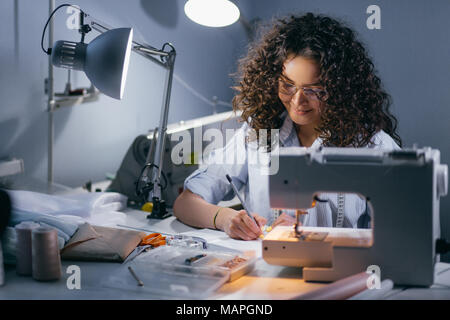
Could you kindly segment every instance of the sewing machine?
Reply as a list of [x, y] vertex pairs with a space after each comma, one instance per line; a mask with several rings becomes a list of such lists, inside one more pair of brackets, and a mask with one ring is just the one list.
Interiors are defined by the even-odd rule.
[[296, 227], [278, 226], [266, 235], [262, 243], [263, 258], [270, 264], [303, 267], [303, 278], [307, 281], [334, 281], [353, 274], [366, 271], [368, 267], [374, 265], [379, 267], [381, 278], [388, 278], [398, 285], [429, 286], [433, 284], [435, 263], [439, 261], [439, 256], [436, 252], [436, 241], [440, 235], [439, 212], [439, 199], [447, 194], [448, 184], [448, 166], [440, 163], [440, 151], [429, 148], [389, 151], [366, 149], [340, 148], [322, 148], [311, 150], [296, 147], [280, 149], [278, 173], [269, 177], [271, 208], [311, 209], [313, 200], [320, 200], [319, 195], [323, 192], [333, 192], [356, 193], [367, 198], [371, 211], [371, 229]]

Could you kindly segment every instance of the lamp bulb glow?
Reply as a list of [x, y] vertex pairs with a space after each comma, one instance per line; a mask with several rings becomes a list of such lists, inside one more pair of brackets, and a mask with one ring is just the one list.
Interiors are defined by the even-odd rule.
[[199, 24], [210, 27], [222, 27], [230, 25], [234, 23], [239, 19], [240, 15], [239, 9], [235, 4], [228, 0], [188, 0], [184, 7], [185, 14], [193, 21]]

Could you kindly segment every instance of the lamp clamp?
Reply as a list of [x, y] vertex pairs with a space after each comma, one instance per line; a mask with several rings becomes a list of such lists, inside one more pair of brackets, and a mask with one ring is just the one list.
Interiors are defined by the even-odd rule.
[[80, 10], [79, 17], [79, 23], [80, 27], [79, 30], [78, 30], [81, 35], [81, 42], [84, 42], [85, 34], [86, 34], [92, 30], [92, 29], [89, 25], [84, 23], [84, 17], [87, 16], [82, 10]]
[[148, 216], [147, 214], [147, 218], [152, 219], [162, 219], [166, 218], [170, 215], [168, 211], [167, 212], [166, 204], [165, 200], [160, 199], [157, 197], [153, 197], [152, 200], [153, 206], [152, 211]]
[[83, 36], [92, 30], [92, 29], [88, 24], [84, 24], [82, 25], [81, 25], [79, 29], [79, 33], [81, 33], [83, 37], [85, 37]]

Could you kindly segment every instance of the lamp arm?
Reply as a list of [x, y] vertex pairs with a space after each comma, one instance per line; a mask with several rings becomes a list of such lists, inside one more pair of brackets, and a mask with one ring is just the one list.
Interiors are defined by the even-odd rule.
[[157, 167], [153, 169], [152, 178], [151, 182], [155, 182], [153, 186], [153, 192], [149, 196], [149, 201], [152, 197], [156, 197], [160, 198], [161, 194], [160, 181], [164, 152], [164, 147], [165, 139], [167, 128], [168, 114], [170, 102], [171, 92], [173, 80], [173, 75], [176, 52], [172, 45], [168, 44], [171, 46], [172, 50], [166, 60], [166, 64], [168, 68], [168, 70], [164, 92], [164, 100], [161, 112], [156, 146], [154, 162]]
[[[168, 114], [173, 80], [174, 67], [176, 55], [176, 51], [173, 45], [169, 43], [164, 44], [161, 50], [147, 44], [143, 44], [133, 40], [133, 45], [132, 50], [159, 65], [163, 67], [168, 71], [164, 91], [164, 98], [160, 118], [155, 152], [150, 174], [151, 179], [150, 184], [152, 188], [148, 194], [147, 201], [153, 202], [153, 209], [152, 214], [147, 217], [151, 218], [155, 218], [159, 219], [164, 218], [168, 215], [164, 201], [161, 201], [161, 178], [164, 153], [164, 146], [167, 129]], [[94, 30], [98, 32], [103, 33], [114, 28], [94, 18], [83, 12], [85, 22]], [[151, 162], [151, 155], [149, 150], [146, 166]], [[165, 50], [166, 46], [170, 48], [168, 51]], [[140, 177], [140, 179], [147, 179], [147, 177]]]
[[[155, 152], [154, 157], [154, 166], [151, 167], [151, 182], [152, 190], [148, 193], [147, 201], [153, 203], [153, 209], [151, 214], [146, 217], [149, 218], [161, 219], [167, 217], [168, 215], [166, 208], [165, 202], [161, 200], [161, 179], [164, 151], [164, 146], [166, 138], [168, 116], [173, 78], [173, 74], [176, 55], [175, 48], [170, 44], [165, 44], [163, 48], [167, 45], [171, 47], [171, 50], [168, 56], [164, 58], [165, 64], [168, 70], [164, 92], [164, 99], [161, 111]], [[147, 158], [149, 158], [149, 154]]]

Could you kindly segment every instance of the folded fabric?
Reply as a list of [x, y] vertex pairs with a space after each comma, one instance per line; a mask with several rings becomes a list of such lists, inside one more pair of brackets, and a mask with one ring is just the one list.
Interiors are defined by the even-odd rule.
[[97, 192], [93, 193], [84, 193], [69, 195], [64, 195], [64, 198], [77, 201], [88, 210], [91, 214], [94, 213], [116, 211], [126, 208], [128, 198], [124, 195], [114, 192]]
[[59, 237], [62, 237], [66, 241], [68, 241], [76, 231], [78, 228], [79, 224], [71, 222], [65, 219], [53, 216], [48, 214], [32, 212], [28, 211], [13, 209], [9, 223], [9, 226], [14, 226], [24, 221], [33, 221], [39, 223], [43, 226], [51, 227], [56, 229]]
[[105, 261], [114, 261], [123, 262], [132, 251], [138, 246], [145, 234], [144, 232], [114, 228], [94, 226], [87, 223], [80, 226], [78, 230], [62, 250], [61, 253], [61, 258], [67, 260]]
[[114, 226], [117, 224], [125, 224], [126, 214], [117, 211], [126, 207], [127, 197], [118, 193], [109, 192], [101, 193], [85, 193], [70, 195], [51, 195], [35, 192], [19, 190], [7, 190], [12, 202], [12, 208], [11, 217], [4, 238], [4, 246], [5, 262], [10, 263], [15, 263], [15, 249], [17, 242], [15, 234], [14, 226], [24, 221], [32, 221], [38, 223], [42, 226], [51, 227], [57, 229], [59, 249], [62, 249], [75, 233], [79, 226], [88, 222], [100, 226]]
[[107, 192], [84, 193], [69, 195], [52, 195], [35, 192], [20, 190], [7, 190], [8, 194], [10, 195], [13, 209], [30, 212], [40, 213], [52, 215], [73, 215], [83, 217], [89, 217], [93, 214], [101, 212], [117, 211], [126, 207], [127, 197], [119, 193]]
[[53, 195], [45, 194], [36, 192], [17, 190], [8, 190], [11, 200], [13, 209], [30, 212], [54, 215], [64, 214], [69, 215], [89, 216], [89, 211], [81, 205], [81, 203], [75, 200]]
[[119, 224], [126, 224], [126, 215], [121, 212], [112, 211], [110, 212], [97, 213], [88, 218], [84, 218], [76, 216], [68, 215], [59, 215], [57, 217], [76, 224], [81, 225], [85, 223], [89, 223], [93, 225], [108, 227], [114, 227]]

